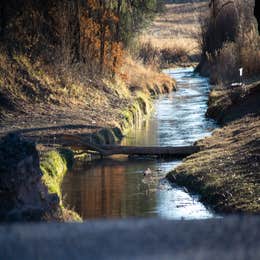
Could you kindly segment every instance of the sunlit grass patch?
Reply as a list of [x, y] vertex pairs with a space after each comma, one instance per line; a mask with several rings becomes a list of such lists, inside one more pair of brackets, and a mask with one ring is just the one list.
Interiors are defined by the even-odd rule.
[[180, 64], [198, 62], [200, 53], [200, 42], [199, 38], [201, 29], [200, 22], [201, 18], [209, 7], [205, 1], [200, 1], [192, 2], [166, 4], [165, 13], [158, 16], [146, 32], [139, 37], [140, 47], [140, 56], [149, 59], [146, 56], [157, 54], [154, 63], [160, 60], [161, 66], [164, 67], [172, 66]]

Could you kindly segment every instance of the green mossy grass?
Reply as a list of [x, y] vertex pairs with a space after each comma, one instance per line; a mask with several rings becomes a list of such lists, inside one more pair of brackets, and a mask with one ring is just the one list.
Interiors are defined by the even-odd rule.
[[55, 193], [59, 195], [60, 198], [61, 196], [61, 191], [60, 187], [64, 176], [68, 169], [72, 166], [73, 160], [73, 155], [71, 151], [69, 150], [53, 150], [42, 154], [41, 158], [40, 167], [43, 173], [43, 181], [46, 185], [47, 186], [50, 193]]
[[66, 149], [61, 149], [59, 150], [54, 150], [43, 153], [41, 157], [40, 166], [43, 176], [42, 178], [44, 183], [47, 187], [50, 194], [55, 193], [59, 196], [60, 200], [61, 214], [61, 218], [65, 220], [72, 221], [81, 222], [82, 220], [80, 216], [75, 212], [67, 208], [63, 205], [62, 198], [61, 186], [64, 176], [68, 170], [72, 167], [74, 159], [72, 150]]

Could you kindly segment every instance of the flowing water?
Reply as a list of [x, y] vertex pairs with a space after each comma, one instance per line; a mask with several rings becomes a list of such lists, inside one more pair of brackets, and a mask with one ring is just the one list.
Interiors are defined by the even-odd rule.
[[[81, 215], [83, 219], [104, 218], [141, 217], [159, 217], [171, 219], [202, 219], [215, 217], [214, 213], [199, 202], [198, 196], [187, 193], [185, 189], [169, 183], [165, 178], [166, 174], [182, 162], [178, 160], [166, 160], [142, 158], [131, 159], [117, 156], [113, 158], [100, 160], [89, 163], [78, 162], [70, 173], [66, 175], [63, 185], [63, 193], [66, 203]], [[155, 113], [143, 126], [133, 130], [122, 142], [123, 145], [150, 146], [175, 146], [190, 145], [195, 141], [209, 135], [216, 126], [213, 121], [205, 117], [208, 95], [210, 88], [208, 80], [193, 73], [193, 68], [168, 69], [164, 72], [176, 79], [178, 91], [160, 97], [155, 103]], [[153, 173], [149, 176], [144, 176], [143, 172], [149, 167]]]

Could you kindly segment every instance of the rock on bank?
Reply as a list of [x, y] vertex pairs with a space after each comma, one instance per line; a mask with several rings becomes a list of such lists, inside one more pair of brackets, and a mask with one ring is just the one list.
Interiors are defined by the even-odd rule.
[[53, 213], [59, 208], [59, 199], [57, 195], [48, 193], [48, 188], [41, 182], [42, 174], [39, 165], [39, 156], [34, 143], [26, 141], [17, 135], [10, 134], [1, 140], [0, 145], [0, 202], [0, 221], [9, 221], [11, 220], [16, 221], [29, 220], [34, 221], [41, 220], [47, 214], [53, 215]]

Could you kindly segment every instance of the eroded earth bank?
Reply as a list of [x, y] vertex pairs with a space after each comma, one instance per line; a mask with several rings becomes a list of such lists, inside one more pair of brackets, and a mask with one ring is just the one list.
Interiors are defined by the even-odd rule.
[[260, 210], [260, 123], [260, 87], [259, 82], [255, 82], [242, 87], [238, 87], [234, 89], [216, 88], [211, 92], [209, 100], [209, 106], [207, 114], [217, 120], [223, 126], [213, 132], [212, 136], [206, 138], [196, 143], [201, 147], [201, 151], [185, 159], [183, 163], [173, 171], [168, 174], [168, 178], [176, 183], [187, 186], [192, 192], [197, 192], [201, 194], [201, 200], [215, 207], [215, 211], [229, 213], [255, 213], [259, 214]]

